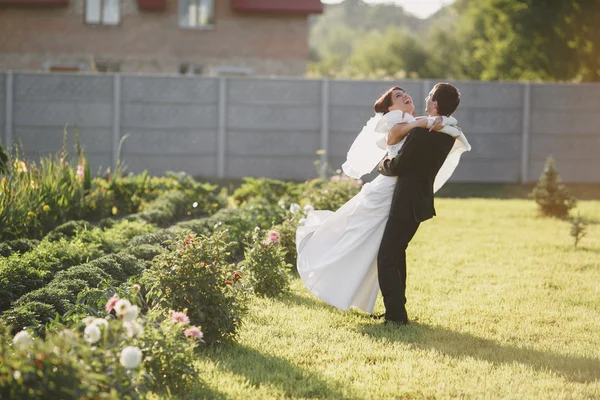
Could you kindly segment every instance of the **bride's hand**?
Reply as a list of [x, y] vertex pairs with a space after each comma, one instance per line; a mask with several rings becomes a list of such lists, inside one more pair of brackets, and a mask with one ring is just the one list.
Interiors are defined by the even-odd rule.
[[443, 117], [439, 116], [438, 115], [435, 120], [430, 129], [428, 130], [433, 131], [438, 131], [442, 129], [444, 125], [443, 124]]

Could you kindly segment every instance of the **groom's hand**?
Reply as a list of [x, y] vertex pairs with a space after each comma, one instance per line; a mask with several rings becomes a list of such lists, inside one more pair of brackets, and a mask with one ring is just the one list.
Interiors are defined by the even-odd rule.
[[390, 160], [387, 156], [378, 164], [377, 171], [382, 175], [389, 176], [393, 176], [393, 175], [389, 169], [390, 161]]
[[437, 131], [441, 130], [444, 126], [443, 121], [443, 117], [440, 116], [436, 118], [429, 129], [429, 131]]

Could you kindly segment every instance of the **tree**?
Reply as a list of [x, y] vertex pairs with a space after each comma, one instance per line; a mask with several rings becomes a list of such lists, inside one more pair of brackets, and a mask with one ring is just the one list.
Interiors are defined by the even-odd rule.
[[475, 71], [480, 70], [478, 78], [486, 80], [519, 79], [554, 81], [587, 80], [598, 80], [600, 73], [600, 64], [597, 19], [600, 15], [599, 2], [584, 0], [482, 0], [475, 2], [457, 0], [456, 6], [461, 16], [461, 24], [467, 28], [463, 32], [462, 42], [472, 55]]
[[384, 33], [373, 31], [365, 36], [357, 43], [354, 51], [349, 61], [350, 66], [356, 71], [361, 74], [367, 74], [373, 71], [378, 71], [385, 76], [396, 76], [399, 74], [414, 78], [418, 78], [425, 72], [427, 67], [428, 55], [426, 51], [416, 38], [403, 29], [395, 28], [388, 28]]
[[571, 195], [566, 187], [561, 181], [553, 158], [549, 156], [546, 161], [544, 170], [539, 180], [530, 195], [536, 202], [542, 215], [558, 217], [566, 217], [570, 209], [576, 206], [576, 199]]

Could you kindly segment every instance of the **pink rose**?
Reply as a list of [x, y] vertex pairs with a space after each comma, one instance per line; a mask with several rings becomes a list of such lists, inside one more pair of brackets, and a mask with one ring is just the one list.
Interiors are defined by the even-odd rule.
[[111, 312], [114, 308], [119, 298], [117, 295], [115, 295], [110, 299], [107, 301], [105, 308], [106, 312]]
[[187, 328], [184, 332], [184, 335], [187, 337], [192, 337], [199, 340], [202, 340], [203, 336], [203, 334], [198, 327], [192, 327], [188, 329]]
[[172, 322], [177, 324], [186, 325], [190, 322], [189, 318], [185, 313], [181, 312], [172, 312], [171, 316], [171, 320]]

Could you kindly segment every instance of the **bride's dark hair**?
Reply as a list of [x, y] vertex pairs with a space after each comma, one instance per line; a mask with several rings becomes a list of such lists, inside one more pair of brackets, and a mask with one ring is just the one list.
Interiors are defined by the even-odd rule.
[[392, 106], [392, 95], [393, 91], [398, 90], [405, 92], [402, 88], [396, 86], [391, 88], [387, 91], [376, 101], [374, 105], [374, 109], [375, 113], [381, 113], [385, 114], [389, 112], [389, 107]]

